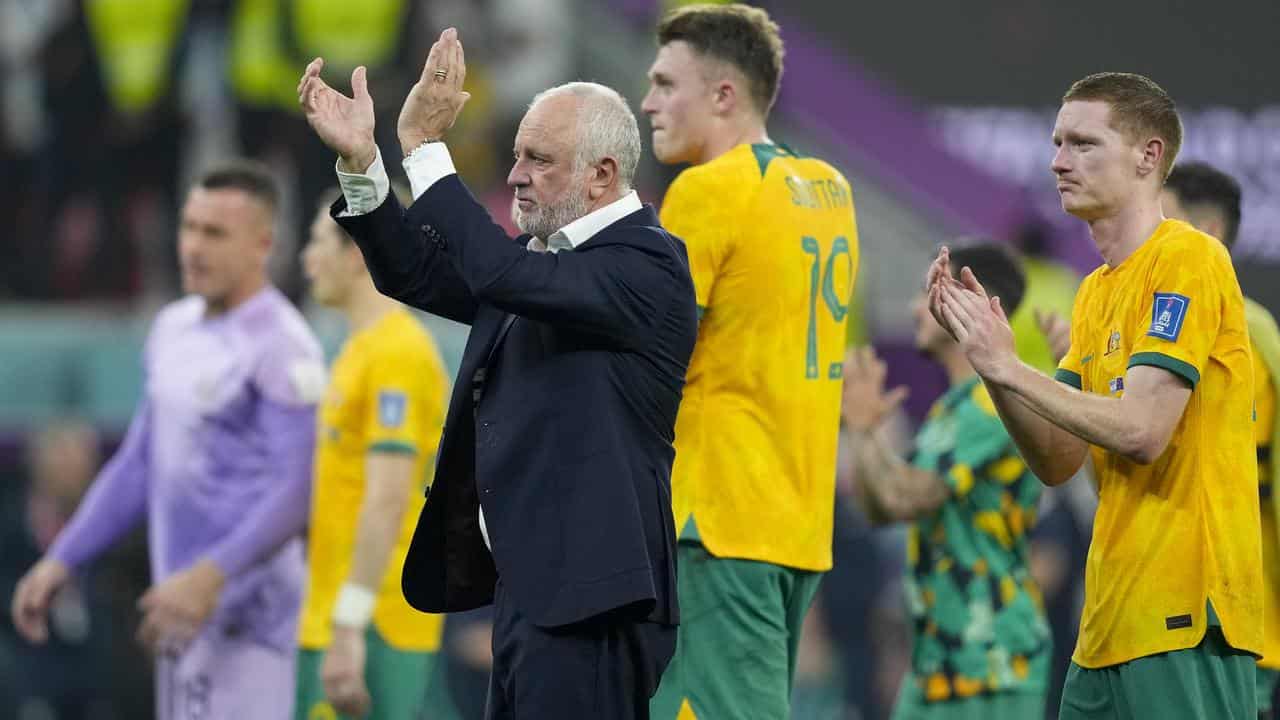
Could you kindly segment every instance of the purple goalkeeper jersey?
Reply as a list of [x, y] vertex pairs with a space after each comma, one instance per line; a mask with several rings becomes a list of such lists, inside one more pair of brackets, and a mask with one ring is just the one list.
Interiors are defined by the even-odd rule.
[[144, 350], [145, 393], [123, 445], [100, 474], [78, 511], [51, 549], [51, 554], [74, 566], [86, 563], [145, 515], [148, 523], [151, 570], [156, 583], [207, 556], [229, 577], [210, 625], [246, 634], [285, 650], [295, 643], [297, 613], [305, 578], [300, 537], [308, 509], [315, 406], [324, 388], [323, 354], [298, 311], [275, 288], [267, 288], [226, 313], [206, 317], [204, 299], [191, 296], [165, 307], [155, 321]]

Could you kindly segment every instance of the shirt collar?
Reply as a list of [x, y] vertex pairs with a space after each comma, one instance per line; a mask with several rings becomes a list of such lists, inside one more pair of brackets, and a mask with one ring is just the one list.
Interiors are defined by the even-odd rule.
[[261, 289], [234, 307], [211, 318], [207, 314], [207, 303], [202, 299], [205, 306], [204, 317], [209, 320], [216, 320], [220, 322], [235, 325], [243, 324], [250, 317], [256, 313], [257, 308], [270, 305], [275, 297], [279, 296], [278, 290], [268, 283]]
[[636, 191], [632, 190], [622, 197], [568, 224], [552, 235], [545, 242], [538, 238], [531, 238], [528, 245], [531, 250], [546, 250], [549, 246], [552, 251], [564, 249], [564, 245], [557, 236], [561, 236], [568, 241], [569, 249], [575, 249], [615, 222], [641, 209], [642, 204]]

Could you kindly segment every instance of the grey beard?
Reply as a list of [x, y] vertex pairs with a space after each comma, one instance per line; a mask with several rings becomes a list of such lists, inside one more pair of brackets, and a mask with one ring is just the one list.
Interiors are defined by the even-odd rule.
[[588, 214], [589, 200], [583, 195], [571, 194], [555, 205], [541, 207], [531, 212], [523, 212], [516, 205], [515, 222], [521, 231], [535, 236], [544, 242], [553, 234], [572, 222]]

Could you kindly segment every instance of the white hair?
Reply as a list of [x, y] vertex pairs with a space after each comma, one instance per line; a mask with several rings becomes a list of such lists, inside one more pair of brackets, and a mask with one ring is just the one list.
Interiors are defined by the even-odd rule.
[[577, 140], [575, 144], [575, 172], [579, 172], [606, 157], [612, 157], [617, 161], [619, 187], [624, 193], [632, 189], [635, 172], [641, 154], [641, 142], [636, 117], [623, 97], [611, 88], [594, 82], [570, 82], [546, 90], [537, 94], [530, 103], [530, 108], [549, 97], [568, 94], [580, 99], [576, 126]]

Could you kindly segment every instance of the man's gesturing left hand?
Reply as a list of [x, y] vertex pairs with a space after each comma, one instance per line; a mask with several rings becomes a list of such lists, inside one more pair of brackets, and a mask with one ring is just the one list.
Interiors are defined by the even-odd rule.
[[419, 79], [412, 88], [402, 107], [397, 126], [397, 131], [403, 153], [407, 155], [423, 143], [441, 140], [448, 129], [452, 127], [470, 94], [462, 90], [466, 72], [464, 53], [455, 28], [447, 28], [432, 46]]

